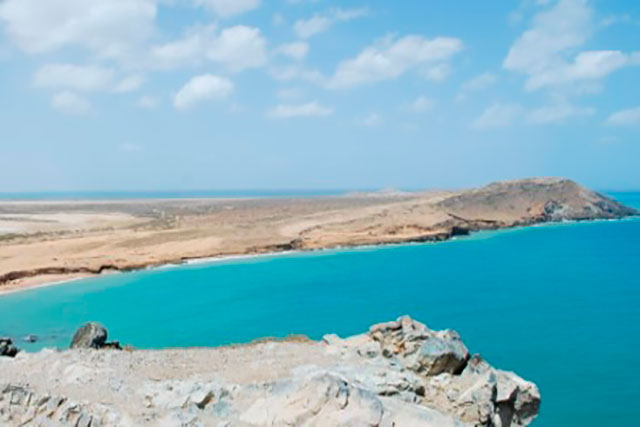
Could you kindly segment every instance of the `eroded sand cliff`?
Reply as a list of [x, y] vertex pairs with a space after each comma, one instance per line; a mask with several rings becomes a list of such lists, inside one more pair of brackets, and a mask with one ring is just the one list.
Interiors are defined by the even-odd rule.
[[409, 193], [355, 194], [341, 197], [235, 200], [151, 200], [94, 202], [0, 202], [0, 228], [14, 230], [0, 235], [0, 290], [112, 271], [125, 271], [198, 258], [292, 250], [305, 250], [346, 246], [444, 240], [478, 230], [495, 229], [553, 221], [621, 218], [638, 212], [568, 180], [559, 178], [540, 178], [498, 183], [474, 190]]

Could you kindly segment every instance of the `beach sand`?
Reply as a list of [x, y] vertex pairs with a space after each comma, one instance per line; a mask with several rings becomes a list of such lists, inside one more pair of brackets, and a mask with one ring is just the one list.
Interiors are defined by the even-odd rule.
[[0, 257], [0, 293], [104, 273], [139, 269], [205, 258], [381, 244], [446, 240], [454, 236], [478, 230], [503, 228], [552, 221], [624, 217], [634, 212], [569, 180], [548, 178], [505, 182], [473, 190], [408, 193], [374, 193], [327, 197], [303, 198], [80, 201], [14, 201], [0, 202], [0, 231]]

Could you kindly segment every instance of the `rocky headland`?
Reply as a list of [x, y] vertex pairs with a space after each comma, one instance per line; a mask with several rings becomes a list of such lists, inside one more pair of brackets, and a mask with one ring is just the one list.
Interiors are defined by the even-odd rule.
[[408, 193], [389, 192], [328, 197], [278, 199], [228, 199], [152, 200], [46, 202], [0, 202], [0, 230], [13, 229], [12, 233], [0, 234], [0, 292], [37, 284], [116, 271], [125, 271], [187, 261], [192, 259], [286, 251], [397, 243], [439, 241], [481, 230], [505, 228], [551, 222], [622, 218], [639, 213], [608, 197], [589, 190], [568, 179], [558, 178], [536, 178], [495, 183], [478, 189]]
[[35, 354], [19, 353], [14, 357], [0, 357], [0, 425], [53, 426], [370, 426], [425, 426], [429, 427], [466, 426], [516, 427], [530, 424], [538, 413], [540, 395], [536, 386], [513, 373], [496, 369], [478, 355], [471, 355], [458, 334], [453, 330], [435, 331], [408, 317], [401, 317], [396, 321], [375, 325], [366, 333], [343, 339], [327, 334], [320, 343], [308, 340], [266, 341], [245, 345], [210, 349], [122, 350], [108, 343], [106, 329], [96, 324], [85, 325], [73, 337], [70, 351], [44, 350]]

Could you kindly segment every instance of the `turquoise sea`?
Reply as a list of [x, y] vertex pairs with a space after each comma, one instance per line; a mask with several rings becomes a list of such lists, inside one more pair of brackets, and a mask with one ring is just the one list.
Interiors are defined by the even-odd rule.
[[[66, 346], [74, 330], [87, 320], [104, 322], [113, 338], [140, 348], [187, 346], [211, 346], [248, 341], [255, 338], [300, 333], [319, 339], [324, 333], [335, 332], [344, 336], [365, 331], [371, 324], [408, 314], [436, 329], [451, 328], [458, 330], [471, 351], [480, 353], [497, 367], [514, 371], [539, 385], [542, 395], [541, 414], [534, 426], [637, 426], [640, 415], [640, 255], [640, 219], [543, 226], [499, 232], [487, 232], [443, 243], [282, 255], [222, 261], [107, 276], [0, 296], [0, 334], [18, 338], [31, 333], [41, 337], [36, 344], [17, 343], [31, 351], [46, 346]], [[640, 193], [619, 193], [613, 195], [623, 202], [640, 208]]]

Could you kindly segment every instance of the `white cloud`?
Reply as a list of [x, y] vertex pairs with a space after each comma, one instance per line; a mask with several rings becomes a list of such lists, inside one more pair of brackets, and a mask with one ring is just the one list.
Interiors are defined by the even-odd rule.
[[412, 102], [406, 106], [406, 110], [413, 113], [420, 114], [427, 112], [433, 109], [436, 102], [424, 96], [420, 96]]
[[230, 95], [233, 90], [234, 86], [230, 80], [210, 74], [205, 74], [193, 78], [181, 88], [175, 96], [174, 101], [175, 108], [179, 110], [187, 110], [202, 102], [223, 99]]
[[611, 114], [607, 119], [605, 123], [610, 126], [627, 126], [640, 125], [640, 107], [634, 108], [618, 111]]
[[153, 46], [150, 51], [150, 65], [154, 68], [167, 68], [167, 69], [197, 64], [205, 58], [205, 53], [208, 47], [212, 44], [216, 37], [216, 30], [215, 26], [190, 28], [187, 32], [184, 37], [164, 44]]
[[271, 67], [269, 70], [270, 75], [275, 79], [280, 81], [301, 80], [320, 85], [325, 84], [326, 79], [319, 71], [306, 69], [298, 65], [290, 65], [283, 67]]
[[592, 11], [588, 6], [586, 0], [561, 0], [553, 8], [534, 17], [532, 27], [528, 30], [513, 44], [504, 62], [505, 69], [522, 71], [528, 74], [535, 74], [540, 71], [554, 66], [562, 58], [558, 55], [567, 49], [577, 47], [586, 41], [592, 30]]
[[333, 9], [323, 14], [317, 14], [308, 19], [302, 19], [295, 22], [293, 29], [297, 36], [305, 39], [326, 31], [337, 22], [346, 22], [363, 16], [367, 14], [368, 10], [364, 8], [354, 9], [338, 9]]
[[322, 105], [315, 101], [309, 103], [293, 105], [281, 104], [274, 107], [267, 112], [268, 117], [276, 119], [283, 119], [299, 117], [325, 117], [330, 115], [333, 113], [333, 109]]
[[79, 91], [92, 91], [105, 90], [112, 84], [115, 72], [110, 68], [100, 66], [90, 65], [85, 66], [68, 64], [48, 64], [41, 67], [35, 74], [33, 80], [33, 84], [37, 87], [71, 89]]
[[208, 7], [221, 17], [225, 18], [241, 14], [258, 8], [261, 4], [261, 0], [196, 0], [196, 4]]
[[284, 44], [280, 46], [276, 49], [276, 53], [283, 55], [295, 60], [301, 60], [305, 58], [308, 53], [309, 49], [309, 45], [305, 42], [294, 42], [292, 43]]
[[124, 78], [117, 83], [113, 90], [117, 93], [125, 93], [132, 92], [140, 88], [144, 84], [145, 80], [143, 76], [139, 75], [131, 75]]
[[449, 76], [451, 72], [451, 68], [450, 64], [446, 63], [441, 63], [434, 66], [427, 68], [424, 72], [424, 76], [429, 80], [436, 82], [440, 82], [445, 80]]
[[523, 108], [517, 104], [493, 104], [486, 109], [480, 116], [473, 121], [471, 127], [478, 130], [484, 130], [504, 128], [509, 126], [523, 114]]
[[529, 90], [535, 90], [543, 87], [578, 82], [594, 82], [621, 68], [631, 64], [630, 57], [619, 51], [586, 51], [577, 55], [574, 61], [555, 68], [542, 71], [529, 78], [526, 87]]
[[146, 96], [141, 96], [136, 103], [138, 107], [145, 109], [154, 109], [158, 107], [159, 103], [159, 99], [156, 97], [145, 95]]
[[174, 68], [199, 64], [205, 60], [217, 62], [236, 72], [246, 69], [260, 67], [266, 64], [267, 60], [266, 48], [267, 44], [259, 29], [241, 25], [225, 29], [218, 35], [215, 26], [211, 26], [191, 28], [183, 38], [161, 45], [153, 47], [150, 54], [150, 65], [155, 68]]
[[21, 49], [29, 53], [44, 53], [68, 46], [77, 46], [87, 48], [99, 56], [119, 58], [131, 54], [131, 50], [153, 33], [156, 13], [156, 0], [6, 0], [0, 3], [0, 20], [5, 21], [7, 34]]
[[383, 122], [383, 118], [377, 113], [372, 113], [367, 116], [357, 121], [357, 124], [367, 127], [375, 127], [380, 126]]
[[595, 114], [595, 109], [587, 107], [577, 107], [567, 104], [558, 104], [556, 105], [546, 106], [535, 109], [528, 113], [527, 120], [529, 123], [536, 124], [542, 124], [561, 123], [572, 117], [580, 117], [591, 116]]
[[238, 71], [249, 68], [255, 68], [260, 67], [266, 64], [267, 57], [266, 52], [266, 40], [263, 38], [259, 29], [240, 25], [223, 30], [221, 34], [208, 52], [208, 57], [212, 60], [224, 64], [234, 71]]
[[329, 82], [328, 86], [334, 89], [345, 88], [374, 83], [399, 77], [411, 69], [421, 68], [425, 71], [441, 65], [445, 65], [453, 56], [462, 49], [462, 43], [459, 39], [444, 37], [438, 37], [431, 40], [418, 35], [409, 35], [396, 40], [390, 36], [371, 46], [367, 47], [356, 57], [342, 62]]
[[51, 101], [52, 108], [63, 113], [73, 115], [82, 115], [87, 113], [91, 110], [91, 106], [88, 101], [72, 92], [61, 92], [54, 95]]
[[480, 91], [485, 89], [495, 84], [497, 78], [494, 74], [486, 72], [475, 77], [463, 83], [457, 96], [456, 100], [461, 101], [465, 100], [471, 93]]
[[309, 38], [315, 35], [328, 30], [333, 22], [331, 19], [325, 16], [316, 15], [306, 20], [299, 20], [295, 22], [294, 27], [294, 31], [298, 37], [305, 38]]
[[572, 84], [591, 86], [600, 79], [620, 68], [634, 63], [634, 57], [615, 50], [584, 51], [575, 54], [575, 49], [584, 44], [595, 30], [594, 15], [586, 0], [560, 0], [556, 5], [534, 17], [532, 25], [512, 46], [503, 64], [505, 69], [520, 72], [527, 76], [525, 90], [532, 91], [547, 87]]

